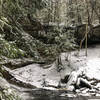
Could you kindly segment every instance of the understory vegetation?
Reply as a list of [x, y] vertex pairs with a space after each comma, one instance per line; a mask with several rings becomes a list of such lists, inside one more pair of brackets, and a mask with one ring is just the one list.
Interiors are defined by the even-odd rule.
[[[36, 62], [44, 62], [45, 64], [49, 64], [56, 60], [60, 53], [63, 52], [71, 51], [76, 49], [80, 47], [77, 43], [77, 36], [74, 34], [78, 32], [76, 28], [81, 25], [85, 25], [85, 29], [81, 31], [80, 29], [80, 31], [81, 35], [85, 37], [87, 40], [87, 36], [89, 29], [92, 29], [93, 25], [96, 25], [100, 23], [100, 9], [99, 4], [100, 6], [100, 1], [98, 0], [0, 0], [0, 61], [4, 60], [4, 58], [10, 59], [14, 59], [31, 58]], [[4, 95], [0, 87], [0, 98], [1, 100], [4, 96]], [[15, 99], [11, 99], [7, 98], [9, 99], [3, 99], [6, 100], [13, 100]], [[86, 26], [90, 27], [88, 28], [88, 30]], [[84, 36], [85, 32], [87, 34]]]
[[[86, 0], [83, 2], [80, 0], [78, 3], [78, 0], [74, 1], [75, 0], [68, 1], [44, 0], [38, 0], [40, 1], [34, 0], [30, 1], [26, 0], [16, 0], [18, 1], [12, 0], [0, 0], [0, 54], [1, 56], [5, 56], [9, 58], [14, 58], [31, 57], [35, 60], [38, 61], [42, 59], [43, 60], [47, 62], [54, 61], [59, 54], [60, 52], [64, 52], [75, 49], [77, 46], [76, 47], [77, 41], [75, 35], [76, 29], [70, 29], [71, 27], [69, 26], [76, 26], [84, 24], [84, 23], [89, 25], [89, 26], [91, 30], [92, 25], [95, 24], [99, 23], [99, 4], [100, 2], [98, 0], [96, 1]], [[63, 9], [66, 8], [65, 10]]]
[[[29, 4], [28, 6], [27, 3], [27, 0], [23, 1], [21, 0], [20, 2], [19, 0], [15, 1], [11, 0], [7, 1], [5, 0], [3, 1], [1, 0], [1, 6], [0, 4], [1, 9], [0, 14], [0, 52], [0, 56], [4, 56], [10, 58], [14, 58], [31, 57], [35, 60], [38, 61], [40, 60], [41, 62], [41, 59], [47, 62], [54, 61], [59, 54], [61, 52], [65, 52], [72, 49], [72, 50], [75, 49], [75, 41], [74, 34], [70, 34], [70, 31], [69, 33], [63, 32], [63, 28], [58, 26], [57, 24], [57, 26], [45, 27], [48, 28], [46, 33], [45, 30], [42, 25], [39, 21], [35, 20], [35, 23], [34, 22], [32, 23], [37, 25], [33, 26], [30, 22], [31, 19], [34, 21], [34, 17], [33, 16], [36, 16], [37, 11], [41, 10], [47, 7], [47, 3], [44, 1], [34, 1], [36, 0], [30, 1], [28, 3]], [[30, 19], [26, 16], [29, 14], [31, 15], [32, 18], [30, 18]], [[26, 4], [28, 7], [23, 7], [26, 6]], [[30, 29], [31, 26], [32, 29]], [[29, 11], [30, 13], [28, 13]], [[29, 30], [28, 28], [29, 27]], [[35, 30], [34, 28], [35, 27]]]
[[[53, 62], [61, 52], [66, 52], [66, 51], [75, 49], [75, 39], [73, 34], [66, 34], [66, 32], [63, 32], [63, 29], [57, 25], [53, 26], [44, 26], [46, 25], [43, 26], [42, 22], [37, 20], [38, 18], [37, 12], [45, 9], [48, 9], [47, 6], [48, 3], [44, 0], [0, 0], [0, 62], [1, 60], [0, 67], [1, 65], [0, 69], [2, 69], [3, 64], [2, 66], [3, 59], [5, 63], [6, 61], [4, 60], [9, 59], [13, 59], [32, 58], [34, 62], [35, 61], [39, 61], [42, 62], [49, 63]], [[16, 96], [12, 90], [12, 89], [6, 87], [6, 85], [2, 88], [0, 84], [0, 99], [3, 100], [20, 100], [19, 97]], [[0, 70], [0, 72], [3, 73], [3, 71], [5, 70]], [[1, 75], [0, 79], [2, 76], [2, 74]], [[28, 16], [29, 14], [29, 18]], [[73, 35], [73, 39], [72, 37]], [[9, 92], [10, 90], [10, 94]]]

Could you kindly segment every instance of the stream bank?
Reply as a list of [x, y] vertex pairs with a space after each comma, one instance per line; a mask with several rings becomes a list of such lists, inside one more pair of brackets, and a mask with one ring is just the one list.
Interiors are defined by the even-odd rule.
[[[96, 46], [89, 47], [88, 50], [88, 55], [86, 58], [85, 53], [85, 49], [82, 49], [80, 52], [76, 51], [66, 53], [62, 53], [60, 56], [61, 60], [59, 64], [57, 59], [53, 64], [46, 66], [44, 66], [40, 64], [32, 64], [25, 66], [21, 68], [13, 69], [12, 70], [6, 67], [4, 67], [14, 79], [14, 80], [19, 81], [26, 85], [29, 84], [34, 87], [32, 90], [32, 88], [27, 90], [27, 87], [26, 90], [22, 86], [19, 88], [13, 85], [11, 86], [19, 91], [22, 90], [21, 92], [23, 98], [27, 93], [28, 97], [27, 98], [31, 96], [34, 99], [25, 99], [24, 97], [24, 100], [40, 100], [42, 99], [43, 95], [47, 100], [47, 95], [50, 92], [56, 91], [51, 95], [53, 95], [55, 99], [56, 96], [55, 93], [57, 94], [57, 98], [60, 96], [61, 96], [65, 97], [61, 99], [57, 99], [58, 100], [64, 100], [64, 98], [67, 97], [74, 97], [74, 98], [79, 96], [90, 97], [99, 97], [100, 95], [100, 66], [100, 52], [99, 54], [100, 49], [100, 45], [94, 45]], [[60, 81], [66, 77], [64, 76], [68, 76], [69, 74], [69, 78], [67, 82], [68, 83], [60, 83]], [[40, 98], [34, 98], [34, 94], [32, 93], [36, 93], [37, 89], [42, 96], [42, 97], [40, 95]], [[81, 86], [80, 83], [82, 80], [85, 82], [85, 86]], [[79, 86], [77, 89], [75, 86], [75, 85]], [[48, 99], [52, 99], [49, 95]], [[45, 91], [44, 92], [45, 95], [41, 94], [44, 93], [41, 91]], [[92, 87], [90, 88], [86, 87], [88, 86]], [[60, 84], [60, 88], [59, 85], [59, 83]], [[56, 70], [59, 69], [61, 70]], [[47, 93], [45, 92], [48, 91]], [[81, 81], [79, 81], [80, 79]], [[83, 98], [82, 100], [84, 100]], [[75, 84], [72, 84], [73, 83]]]

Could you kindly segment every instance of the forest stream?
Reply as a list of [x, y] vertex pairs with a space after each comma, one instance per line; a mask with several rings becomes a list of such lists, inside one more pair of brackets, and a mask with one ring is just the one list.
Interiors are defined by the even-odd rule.
[[[0, 0], [0, 100], [100, 100], [100, 0]], [[81, 50], [78, 49], [81, 48]]]
[[[85, 53], [85, 49], [83, 49], [79, 52], [80, 51], [76, 51], [65, 53], [60, 54], [62, 66], [63, 66], [62, 69], [63, 70], [57, 71], [57, 62], [56, 60], [53, 64], [46, 66], [45, 64], [45, 66], [37, 64], [31, 64], [24, 67], [11, 70], [9, 68], [5, 68], [18, 82], [18, 80], [21, 82], [32, 86], [34, 87], [28, 88], [24, 88], [24, 86], [19, 86], [12, 84], [11, 85], [12, 88], [18, 91], [18, 94], [25, 100], [87, 100], [90, 98], [99, 98], [100, 94], [100, 45], [94, 45], [88, 48], [88, 55], [86, 58]], [[72, 84], [73, 82], [78, 83], [80, 79], [87, 83], [88, 85], [78, 88], [74, 88], [73, 84]], [[59, 82], [62, 78], [63, 80], [66, 75], [70, 75], [68, 76], [70, 77], [68, 82], [64, 84]], [[77, 79], [78, 81], [78, 82], [76, 81]], [[59, 86], [60, 83], [60, 88]], [[68, 88], [67, 86], [68, 84]], [[91, 87], [88, 87], [89, 86]]]

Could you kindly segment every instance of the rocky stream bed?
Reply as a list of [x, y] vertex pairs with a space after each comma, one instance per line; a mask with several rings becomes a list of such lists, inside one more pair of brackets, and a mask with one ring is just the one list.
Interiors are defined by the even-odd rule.
[[29, 65], [22, 67], [14, 69], [7, 68], [5, 65], [4, 68], [11, 77], [8, 78], [9, 82], [13, 84], [10, 84], [11, 87], [16, 90], [20, 92], [17, 93], [25, 100], [67, 100], [88, 100], [88, 98], [99, 98], [100, 94], [100, 45], [96, 45], [89, 48], [88, 49], [88, 55], [86, 58], [85, 53], [85, 49], [83, 49], [79, 52], [80, 51], [75, 51], [66, 53], [62, 53], [58, 59], [52, 64], [50, 65], [32, 64], [32, 62], [29, 63]]

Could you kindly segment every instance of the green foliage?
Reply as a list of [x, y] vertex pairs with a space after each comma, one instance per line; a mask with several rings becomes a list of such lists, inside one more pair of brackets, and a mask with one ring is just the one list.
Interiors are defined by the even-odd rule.
[[63, 32], [62, 29], [58, 28], [60, 29], [56, 28], [54, 33], [53, 31], [52, 33], [52, 31], [47, 33], [46, 35], [45, 33], [46, 40], [45, 38], [45, 42], [40, 40], [43, 38], [41, 37], [40, 39], [36, 44], [37, 49], [40, 55], [41, 56], [43, 57], [45, 61], [49, 61], [49, 63], [52, 61], [54, 61], [58, 55], [62, 52], [72, 51], [73, 50], [77, 48], [76, 41], [75, 43], [74, 31]]
[[33, 37], [27, 36], [29, 34], [26, 34], [26, 36], [24, 35], [17, 41], [16, 42], [17, 46], [23, 50], [26, 51], [27, 55], [28, 55], [37, 59], [38, 59], [38, 53], [36, 49], [36, 46], [35, 41]]
[[14, 91], [13, 91], [9, 88], [3, 89], [1, 86], [0, 89], [1, 90], [0, 93], [0, 100], [23, 100], [17, 96]]
[[[72, 32], [67, 33], [63, 33], [58, 27], [54, 28], [56, 25], [57, 27], [61, 19], [59, 16], [60, 16], [60, 10], [61, 2], [56, 1], [55, 3], [51, 0], [4, 0], [1, 4], [2, 9], [1, 14], [2, 15], [0, 19], [0, 27], [3, 32], [1, 33], [5, 36], [0, 40], [1, 41], [0, 45], [3, 45], [0, 47], [0, 51], [1, 55], [6, 56], [12, 58], [16, 58], [25, 56], [32, 57], [37, 59], [42, 57], [46, 60], [50, 58], [55, 59], [57, 55], [61, 52], [66, 52], [66, 51], [74, 49], [75, 45], [75, 40], [73, 35], [69, 33], [71, 33]], [[42, 14], [44, 17], [45, 22], [47, 17], [47, 21], [53, 21], [56, 23], [53, 27], [54, 29], [53, 31], [51, 30], [45, 34], [41, 35], [38, 39], [38, 32], [34, 33], [36, 34], [35, 37], [25, 32], [24, 33], [23, 27], [22, 29], [23, 24], [29, 24], [27, 21], [27, 14], [29, 13], [32, 15], [37, 15], [37, 11], [40, 15], [39, 16], [41, 17], [40, 11], [42, 11]], [[22, 21], [23, 23], [20, 22]], [[57, 20], [57, 24], [56, 22]], [[32, 34], [34, 34], [33, 32]], [[37, 38], [36, 36], [37, 34]], [[49, 17], [51, 18], [48, 18]]]
[[25, 52], [18, 48], [14, 43], [10, 42], [8, 42], [1, 37], [3, 36], [0, 36], [0, 55], [7, 56], [5, 57], [11, 58], [15, 58], [24, 57], [25, 56]]
[[68, 32], [70, 33], [66, 32], [62, 34], [60, 34], [60, 35], [55, 37], [55, 41], [58, 43], [59, 47], [63, 53], [65, 50], [65, 52], [70, 50], [74, 50], [77, 46], [76, 45], [74, 34], [70, 32]]
[[33, 14], [35, 14], [36, 11], [41, 9], [45, 6], [45, 2], [44, 2], [41, 0], [4, 0], [2, 4], [2, 15], [7, 17], [10, 21], [10, 22], [14, 23], [18, 23], [16, 22], [21, 18], [25, 17], [28, 13]]
[[9, 26], [9, 22], [7, 18], [5, 17], [1, 17], [0, 22], [0, 28], [3, 32], [4, 31], [4, 27], [9, 28], [12, 33], [12, 28], [10, 24]]

